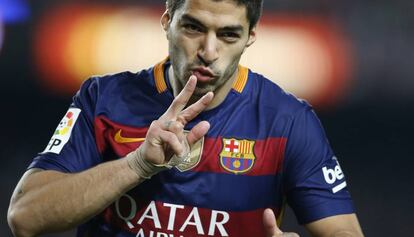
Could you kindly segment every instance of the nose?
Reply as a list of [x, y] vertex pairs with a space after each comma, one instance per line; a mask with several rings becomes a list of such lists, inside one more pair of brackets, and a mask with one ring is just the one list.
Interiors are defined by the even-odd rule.
[[213, 63], [217, 60], [219, 56], [218, 51], [218, 42], [219, 44], [217, 37], [214, 33], [209, 33], [204, 36], [200, 45], [200, 48], [198, 52], [198, 57], [205, 65], [209, 65]]

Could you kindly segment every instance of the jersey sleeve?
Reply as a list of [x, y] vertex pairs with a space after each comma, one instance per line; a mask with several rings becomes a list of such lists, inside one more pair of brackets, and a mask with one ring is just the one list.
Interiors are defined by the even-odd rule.
[[27, 169], [35, 168], [39, 168], [47, 170], [54, 170], [69, 173], [79, 172], [87, 169], [99, 164], [102, 160], [97, 149], [94, 131], [94, 114], [96, 106], [98, 94], [98, 81], [95, 77], [84, 82], [77, 94], [73, 98], [73, 100], [69, 108], [58, 125], [50, 141], [43, 152], [39, 153], [33, 160]]
[[290, 131], [287, 144], [284, 168], [284, 189], [286, 193], [287, 201], [292, 208], [300, 224], [304, 224], [327, 217], [336, 215], [353, 213], [354, 209], [350, 195], [348, 191], [344, 175], [339, 164], [338, 160], [334, 155], [319, 120], [310, 106], [307, 106], [294, 117]]

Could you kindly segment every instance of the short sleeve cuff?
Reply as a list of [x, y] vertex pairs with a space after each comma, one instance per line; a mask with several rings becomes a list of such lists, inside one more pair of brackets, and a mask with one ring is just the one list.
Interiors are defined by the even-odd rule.
[[323, 202], [313, 206], [302, 206], [292, 207], [294, 211], [297, 218], [299, 224], [303, 225], [314, 221], [328, 217], [337, 215], [350, 214], [355, 213], [355, 210], [352, 201], [348, 199], [346, 200], [341, 200], [330, 200], [326, 202]]
[[70, 173], [71, 171], [67, 168], [62, 165], [58, 162], [56, 161], [57, 157], [52, 157], [53, 155], [46, 154], [42, 154], [34, 158], [32, 162], [27, 169], [38, 168], [45, 170], [52, 170], [66, 173]]

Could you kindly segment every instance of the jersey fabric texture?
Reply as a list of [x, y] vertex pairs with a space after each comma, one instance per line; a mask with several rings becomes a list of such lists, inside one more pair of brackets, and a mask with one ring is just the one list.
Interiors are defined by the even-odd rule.
[[[231, 90], [223, 102], [216, 108], [203, 112], [187, 125], [187, 131], [203, 119], [212, 125], [205, 137], [192, 148], [190, 159], [180, 166], [159, 173], [128, 192], [98, 215], [79, 227], [77, 236], [148, 236], [152, 237], [161, 236], [264, 236], [262, 214], [265, 208], [272, 208], [280, 221], [286, 202], [292, 207], [299, 222], [303, 224], [333, 215], [353, 213], [353, 205], [346, 184], [344, 176], [328, 142], [320, 123], [312, 109], [308, 104], [285, 92], [269, 80], [239, 65], [238, 76]], [[152, 68], [135, 73], [126, 72], [113, 75], [89, 78], [74, 97], [69, 111], [79, 111], [78, 118], [71, 123], [72, 112], [68, 112], [66, 120], [71, 126], [70, 136], [63, 145], [57, 141], [51, 141], [48, 146], [60, 145], [61, 149], [53, 151], [47, 149], [35, 158], [29, 167], [72, 173], [84, 171], [99, 164], [124, 157], [142, 144], [150, 124], [164, 113], [174, 99], [166, 72], [171, 63], [167, 59]]]

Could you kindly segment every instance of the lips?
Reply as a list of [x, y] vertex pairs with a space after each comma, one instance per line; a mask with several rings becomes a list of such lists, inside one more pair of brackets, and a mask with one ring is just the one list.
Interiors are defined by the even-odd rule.
[[196, 76], [198, 81], [201, 82], [206, 82], [211, 81], [215, 77], [213, 72], [208, 68], [201, 67], [197, 67], [197, 68], [192, 69], [192, 74]]

